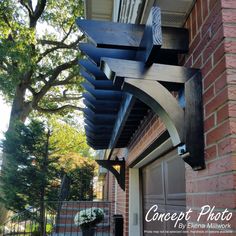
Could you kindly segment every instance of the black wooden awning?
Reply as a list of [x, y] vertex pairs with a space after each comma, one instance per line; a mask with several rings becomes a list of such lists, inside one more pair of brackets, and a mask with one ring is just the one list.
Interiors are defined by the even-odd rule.
[[[86, 136], [88, 144], [95, 149], [110, 149], [126, 147], [132, 135], [150, 108], [158, 115], [165, 125], [174, 146], [179, 148], [179, 154], [193, 169], [198, 170], [204, 168], [204, 152], [202, 106], [202, 86], [200, 70], [178, 66], [178, 54], [188, 52], [188, 30], [181, 28], [161, 27], [160, 11], [159, 7], [153, 7], [146, 25], [129, 24], [87, 20], [78, 19], [77, 24], [79, 28], [87, 37], [90, 43], [79, 44], [80, 49], [89, 59], [80, 60], [81, 74], [85, 79], [83, 86], [86, 91], [84, 95], [84, 102], [86, 106], [84, 110]], [[179, 96], [173, 95], [173, 91], [178, 92]]]

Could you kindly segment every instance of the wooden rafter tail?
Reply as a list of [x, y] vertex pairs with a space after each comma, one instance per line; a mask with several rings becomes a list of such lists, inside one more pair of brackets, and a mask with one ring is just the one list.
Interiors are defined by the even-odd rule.
[[90, 20], [76, 19], [76, 23], [80, 30], [87, 36], [91, 43], [92, 43], [97, 47], [105, 48], [124, 49], [136, 50], [139, 46], [144, 29], [144, 25], [140, 25], [121, 23], [117, 23], [105, 21]]
[[86, 59], [81, 59], [80, 61], [79, 59], [79, 64], [89, 75], [93, 77], [97, 80], [107, 80], [107, 78], [103, 72], [95, 65], [97, 64], [95, 64], [90, 61]]
[[97, 99], [100, 100], [107, 100], [120, 101], [122, 97], [123, 93], [121, 91], [107, 90], [100, 89], [96, 89], [88, 83], [84, 82], [80, 84], [84, 89]]
[[86, 71], [82, 70], [81, 69], [80, 73], [83, 78], [92, 86], [95, 88], [93, 89], [98, 89], [111, 90], [115, 90], [120, 91], [120, 87], [115, 86], [112, 82], [113, 81], [105, 80], [97, 80], [92, 76], [89, 75]]
[[98, 48], [88, 43], [80, 43], [79, 46], [80, 51], [88, 57], [92, 61], [98, 66], [100, 66], [100, 62], [102, 57], [105, 57], [123, 59], [134, 60], [136, 56], [136, 52], [133, 50], [116, 49], [106, 48]]

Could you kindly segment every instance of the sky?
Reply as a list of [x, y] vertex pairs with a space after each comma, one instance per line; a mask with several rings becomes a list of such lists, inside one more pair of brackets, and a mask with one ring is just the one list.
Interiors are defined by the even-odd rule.
[[3, 133], [7, 130], [8, 126], [8, 125], [10, 114], [11, 109], [10, 106], [5, 103], [1, 95], [0, 96], [0, 140], [4, 137]]

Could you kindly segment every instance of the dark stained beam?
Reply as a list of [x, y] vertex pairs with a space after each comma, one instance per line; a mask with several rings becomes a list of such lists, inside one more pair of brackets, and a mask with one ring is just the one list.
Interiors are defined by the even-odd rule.
[[108, 126], [96, 126], [96, 127], [85, 124], [87, 125], [84, 126], [85, 130], [95, 133], [99, 133], [98, 134], [102, 132], [111, 133], [113, 129], [114, 128], [110, 126], [106, 127]]
[[104, 116], [100, 115], [88, 116], [85, 114], [84, 114], [86, 119], [94, 124], [101, 125], [114, 125], [115, 119], [117, 117], [113, 116], [103, 115]]
[[87, 139], [87, 142], [90, 147], [91, 147], [95, 150], [97, 150], [106, 149], [107, 145], [107, 143], [98, 143]]
[[82, 70], [81, 69], [80, 73], [82, 77], [94, 87], [94, 89], [98, 89], [111, 90], [116, 90], [120, 91], [120, 87], [115, 86], [112, 81], [108, 80], [97, 80], [92, 76], [89, 75], [86, 71]]
[[108, 145], [109, 141], [109, 138], [105, 139], [95, 139], [91, 137], [87, 136], [87, 140], [91, 142], [91, 143], [95, 143], [97, 145]]
[[144, 26], [140, 25], [121, 23], [117, 23], [105, 21], [88, 20], [80, 19], [76, 19], [76, 23], [79, 28], [88, 38], [96, 47], [106, 48], [123, 49], [132, 49], [136, 50], [139, 46], [144, 30]]
[[82, 87], [93, 96], [98, 100], [121, 100], [123, 94], [124, 93], [120, 91], [108, 90], [95, 89], [87, 83], [81, 83]]
[[87, 143], [91, 148], [95, 150], [99, 150], [106, 149], [106, 145], [97, 146], [96, 144], [96, 146], [88, 142]]
[[100, 132], [100, 133], [95, 131], [91, 131], [87, 129], [86, 132], [86, 136], [88, 133], [88, 136], [96, 138], [98, 138], [102, 135], [104, 136], [102, 137], [107, 137], [110, 141], [110, 139], [112, 132]]
[[[140, 53], [136, 53], [136, 51], [132, 50], [113, 49], [101, 48], [97, 48], [93, 45], [88, 43], [81, 43], [79, 46], [84, 54], [87, 55], [90, 60], [95, 61], [93, 62], [97, 64], [97, 66], [100, 66], [100, 61], [102, 57], [115, 58], [119, 59], [134, 60], [142, 59], [143, 58], [139, 58], [147, 51], [143, 50], [142, 49]], [[152, 59], [154, 63], [168, 64], [171, 65], [178, 65], [178, 55], [177, 53], [173, 54], [173, 52], [165, 50], [161, 49], [158, 49], [158, 52], [152, 53], [153, 56]]]
[[103, 130], [108, 130], [113, 129], [113, 125], [106, 124], [104, 125], [95, 124], [87, 119], [85, 117], [84, 121], [86, 126], [89, 127], [95, 131], [99, 131], [105, 129]]
[[[140, 47], [141, 42], [145, 29], [145, 25], [119, 23], [103, 21], [89, 20], [77, 19], [76, 22], [79, 28], [89, 39], [96, 47], [105, 48], [121, 49], [138, 50]], [[162, 37], [162, 44], [161, 48], [164, 50], [170, 50], [174, 52], [184, 53], [188, 51], [188, 30], [183, 28], [161, 27]]]
[[[181, 155], [186, 163], [187, 163], [195, 170], [199, 170], [205, 168], [204, 153], [204, 147], [203, 114], [202, 88], [202, 80], [201, 75], [202, 74], [198, 73], [185, 83], [185, 90], [184, 88], [185, 96], [185, 120], [184, 125], [185, 135], [185, 142], [186, 150]], [[190, 155], [186, 155], [187, 152]]]
[[106, 116], [115, 118], [114, 117], [118, 114], [116, 113], [110, 113], [112, 112], [108, 113], [107, 112], [105, 113], [101, 113], [95, 112], [91, 109], [87, 107], [85, 108], [83, 108], [83, 112], [88, 116], [93, 116], [91, 117], [95, 116], [97, 117], [102, 116], [100, 117]]
[[109, 107], [104, 105], [96, 106], [95, 106], [87, 100], [85, 99], [84, 98], [83, 103], [84, 103], [86, 107], [90, 108], [93, 112], [98, 113], [112, 113], [117, 114], [119, 108], [118, 107], [114, 107], [110, 106]]
[[[110, 141], [109, 148], [111, 149], [115, 148], [118, 141], [123, 130], [127, 120], [130, 114], [132, 108], [136, 100], [136, 98], [130, 94], [126, 94], [126, 95], [123, 100], [120, 107], [114, 127], [114, 128]], [[111, 156], [111, 153], [110, 154]]]
[[107, 58], [102, 58], [101, 68], [109, 79], [114, 81], [118, 83], [124, 78], [144, 79], [147, 80], [158, 81], [161, 83], [165, 83], [166, 85], [171, 84], [170, 86], [182, 84], [182, 85], [195, 74], [199, 71], [198, 69], [188, 68], [177, 66], [158, 64], [152, 64], [152, 66], [148, 67], [145, 66], [145, 63], [138, 61], [123, 60], [119, 59]]
[[87, 137], [87, 139], [86, 139], [90, 146], [97, 150], [100, 149], [104, 149], [106, 148], [108, 144], [107, 143], [109, 142], [105, 141], [101, 141], [90, 139], [92, 138]]
[[94, 149], [95, 150], [106, 149], [107, 145], [107, 143], [98, 143], [95, 141], [88, 139], [87, 140], [88, 145]]
[[109, 108], [115, 109], [119, 108], [120, 104], [120, 100], [115, 100], [111, 101], [107, 100], [98, 100], [94, 98], [91, 94], [87, 93], [83, 93], [83, 97], [89, 102], [96, 107], [100, 108], [102, 106]]
[[98, 48], [91, 44], [87, 43], [80, 43], [79, 46], [80, 51], [90, 58], [97, 66], [100, 66], [100, 61], [101, 57], [105, 57], [122, 59], [126, 59], [131, 60], [135, 59], [136, 55], [136, 52], [133, 50], [116, 49], [104, 48]]
[[98, 143], [103, 144], [107, 144], [108, 141], [109, 143], [110, 136], [100, 135], [99, 135], [96, 137], [91, 136], [90, 134], [86, 133], [86, 137], [90, 139], [92, 141], [96, 142], [96, 144], [100, 144]]
[[86, 117], [85, 118], [84, 120], [85, 124], [86, 124], [92, 127], [98, 127], [96, 128], [101, 127], [102, 127], [102, 126], [106, 128], [107, 128], [111, 127], [111, 129], [114, 125], [113, 121], [112, 123], [108, 122], [107, 123], [103, 122], [99, 122], [97, 123], [93, 121], [92, 121]]
[[112, 134], [102, 133], [98, 134], [88, 131], [86, 131], [86, 136], [92, 138], [99, 140], [109, 140], [111, 135]]
[[153, 63], [153, 59], [155, 58], [159, 51], [163, 43], [162, 40], [161, 18], [161, 12], [159, 7], [152, 7], [146, 24], [145, 26], [143, 35], [139, 46], [140, 48], [137, 52], [136, 60], [138, 60], [143, 61], [146, 65], [150, 65]]

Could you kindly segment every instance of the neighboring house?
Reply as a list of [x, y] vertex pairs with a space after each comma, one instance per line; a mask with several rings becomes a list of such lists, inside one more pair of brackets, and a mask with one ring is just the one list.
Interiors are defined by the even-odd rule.
[[[204, 141], [204, 153], [199, 156], [200, 164], [194, 168], [187, 164], [189, 158], [196, 153], [183, 153], [179, 152], [178, 148], [179, 144], [175, 146], [170, 136], [166, 134], [166, 127], [163, 122], [152, 108], [152, 104], [144, 103], [141, 96], [131, 105], [127, 107], [127, 113], [117, 110], [116, 119], [113, 123], [107, 124], [107, 116], [103, 112], [104, 122], [101, 122], [102, 118], [96, 123], [96, 114], [92, 125], [87, 113], [85, 121], [87, 129], [88, 143], [96, 149], [104, 149], [103, 154], [107, 164], [118, 157], [119, 160], [125, 158], [125, 186], [123, 191], [111, 172], [103, 173], [105, 183], [104, 190], [104, 196], [113, 203], [114, 214], [121, 214], [124, 218], [124, 235], [136, 236], [141, 235], [155, 235], [154, 231], [164, 231], [178, 230], [170, 220], [166, 222], [154, 221], [147, 222], [146, 215], [153, 205], [158, 205], [158, 210], [154, 207], [148, 216], [152, 218], [154, 213], [164, 213], [185, 212], [190, 209], [193, 211], [188, 223], [192, 223], [184, 234], [193, 235], [197, 230], [204, 231], [201, 235], [208, 235], [208, 230], [219, 230], [218, 226], [202, 228], [195, 224], [220, 223], [229, 223], [227, 230], [236, 230], [236, 219], [235, 215], [236, 201], [236, 175], [235, 137], [236, 129], [236, 78], [236, 20], [235, 16], [236, 6], [236, 0], [163, 0], [150, 1], [134, 0], [106, 1], [91, 1], [85, 1], [86, 9], [85, 19], [104, 20], [127, 23], [146, 24], [151, 8], [154, 4], [160, 7], [162, 14], [162, 26], [185, 28], [189, 30], [189, 51], [184, 56], [179, 56], [177, 64], [189, 68], [200, 68], [202, 76], [203, 114], [204, 128], [204, 136], [195, 143], [191, 143], [198, 131], [189, 132], [185, 142], [192, 146], [196, 152], [200, 151], [202, 142]], [[226, 208], [232, 216], [228, 221], [216, 219], [212, 221], [205, 216], [197, 220], [203, 205], [210, 205], [212, 213], [223, 212]], [[175, 64], [170, 55], [165, 64]], [[162, 61], [162, 55], [158, 55], [152, 60]], [[120, 127], [115, 127], [118, 119], [120, 120]], [[91, 139], [90, 132], [91, 128], [94, 135]], [[119, 100], [119, 106], [125, 100]], [[183, 132], [187, 132], [185, 127], [182, 127]], [[192, 116], [188, 122], [197, 117]], [[202, 162], [203, 158], [205, 162], [205, 168]], [[186, 227], [186, 221], [181, 221]], [[194, 103], [191, 110], [195, 110]], [[125, 99], [124, 92], [121, 98]], [[99, 114], [99, 108], [95, 106]], [[168, 104], [168, 99], [164, 98]]]

